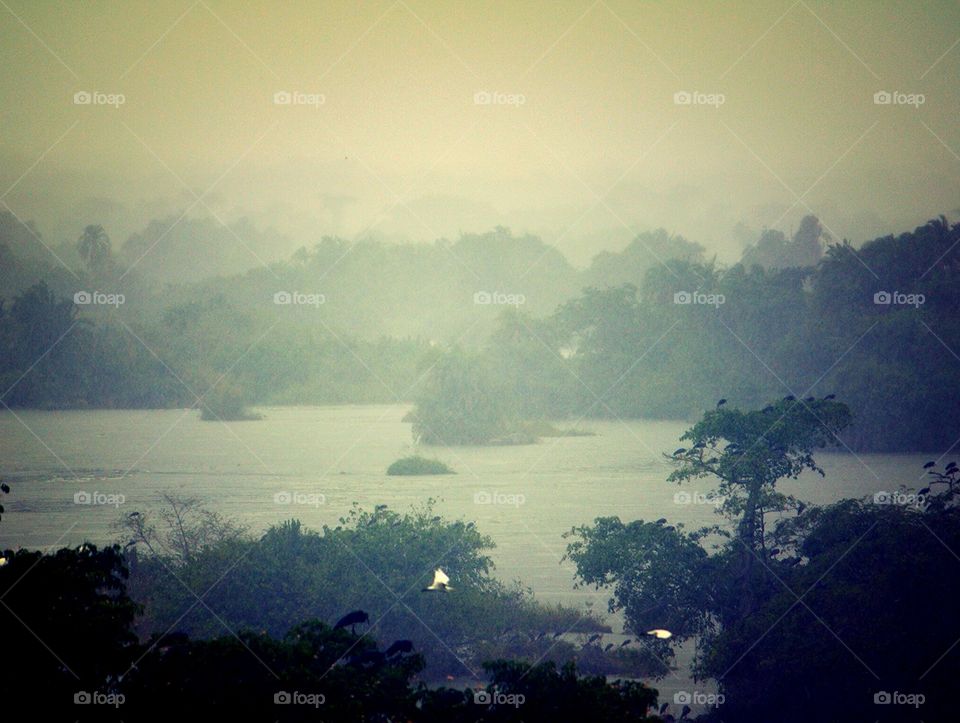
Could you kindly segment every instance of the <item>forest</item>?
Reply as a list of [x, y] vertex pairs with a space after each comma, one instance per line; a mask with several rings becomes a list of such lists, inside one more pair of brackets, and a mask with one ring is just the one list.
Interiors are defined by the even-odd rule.
[[[73, 265], [59, 269], [34, 228], [24, 227], [8, 214], [0, 217], [0, 258], [4, 259], [0, 329], [5, 349], [0, 376], [9, 406], [49, 408], [139, 408], [196, 406], [226, 418], [248, 405], [416, 402], [425, 409], [420, 425], [440, 427], [473, 392], [484, 404], [461, 428], [454, 425], [433, 441], [452, 444], [501, 438], [541, 419], [637, 418], [692, 419], [719, 397], [751, 407], [777, 395], [814, 396], [840, 391], [857, 419], [842, 439], [850, 451], [927, 451], [948, 446], [960, 435], [956, 420], [924, 412], [960, 406], [954, 349], [960, 345], [959, 292], [953, 248], [960, 240], [960, 225], [941, 216], [909, 232], [877, 238], [858, 247], [831, 239], [814, 216], [806, 216], [792, 237], [766, 230], [731, 267], [707, 258], [702, 246], [662, 231], [637, 235], [622, 252], [604, 252], [579, 272], [542, 240], [501, 229], [412, 247], [329, 238], [268, 267], [196, 280], [167, 263], [164, 277], [116, 261], [136, 257], [143, 239], [135, 235], [115, 252], [104, 228], [94, 225], [57, 251]], [[199, 255], [213, 262], [218, 245], [199, 225], [186, 265]], [[178, 236], [161, 244], [174, 257], [185, 242]], [[277, 303], [274, 295], [287, 293], [292, 303]]]

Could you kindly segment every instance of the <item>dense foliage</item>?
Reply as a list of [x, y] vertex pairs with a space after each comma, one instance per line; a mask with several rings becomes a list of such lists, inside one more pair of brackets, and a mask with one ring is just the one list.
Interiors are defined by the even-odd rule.
[[38, 701], [57, 701], [62, 704], [72, 703], [75, 691], [99, 690], [124, 673], [135, 658], [138, 641], [132, 625], [140, 607], [127, 596], [125, 583], [127, 572], [120, 547], [114, 546], [100, 550], [89, 544], [72, 549], [66, 548], [51, 554], [25, 550], [6, 551], [1, 555], [6, 562], [0, 568], [0, 649], [3, 663], [0, 678], [0, 698], [4, 709], [34, 704]]
[[433, 366], [417, 398], [417, 406], [413, 416], [413, 432], [415, 440], [429, 444], [486, 444], [507, 434], [518, 423], [516, 405], [503, 387], [503, 383], [495, 368], [485, 359], [455, 350], [441, 357]]
[[[537, 655], [533, 663], [492, 659], [471, 675], [472, 689], [426, 687], [420, 678], [425, 666], [424, 655], [413, 641], [402, 639], [381, 647], [385, 628], [370, 629], [361, 634], [340, 625], [331, 627], [314, 616], [301, 623], [288, 621], [279, 633], [226, 624], [220, 613], [237, 623], [221, 596], [192, 594], [184, 609], [201, 606], [222, 625], [214, 637], [193, 639], [176, 623], [148, 637], [135, 634], [134, 620], [141, 608], [128, 597], [124, 552], [117, 546], [102, 549], [86, 544], [49, 553], [6, 550], [0, 570], [0, 637], [4, 675], [0, 676], [0, 703], [7, 714], [28, 708], [36, 714], [69, 714], [70, 719], [116, 720], [168, 720], [171, 715], [197, 716], [202, 710], [243, 711], [243, 719], [312, 720], [508, 721], [557, 719], [566, 712], [592, 713], [623, 721], [652, 721], [658, 692], [638, 682], [607, 682], [604, 677], [579, 675], [572, 661], [561, 668]], [[279, 602], [284, 589], [266, 586], [260, 578], [241, 578], [241, 590]], [[191, 559], [217, 548], [210, 538], [197, 548], [177, 547]], [[192, 582], [196, 581], [181, 564], [176, 571]]]
[[[402, 515], [381, 506], [370, 512], [356, 508], [336, 526], [310, 531], [294, 520], [272, 527], [259, 540], [191, 500], [167, 498], [167, 506], [123, 518], [122, 524], [139, 551], [129, 585], [133, 598], [144, 601], [145, 611], [137, 626], [143, 636], [171, 628], [205, 638], [221, 635], [225, 627], [263, 631], [272, 636], [282, 636], [293, 622], [315, 618], [335, 621], [345, 610], [364, 609], [371, 620], [359, 628], [381, 639], [409, 639], [427, 656], [429, 676], [474, 675], [484, 661], [503, 657], [564, 662], [577, 655], [589, 634], [610, 629], [585, 610], [538, 604], [526, 590], [501, 584], [490, 575], [493, 566], [487, 554], [493, 543], [470, 523], [443, 521], [428, 506]], [[605, 655], [594, 645], [584, 652], [583, 670], [588, 672], [663, 673], [662, 663], [639, 649], [626, 649]], [[457, 594], [425, 594], [420, 592], [432, 579], [435, 567], [441, 567], [451, 578]], [[556, 639], [553, 634], [568, 631], [582, 640]], [[202, 605], [196, 605], [192, 591], [207, 591]]]
[[425, 458], [418, 455], [414, 455], [397, 460], [390, 465], [387, 470], [387, 475], [394, 476], [437, 475], [454, 474], [454, 471], [444, 463], [439, 460]]
[[535, 320], [518, 313], [505, 318], [486, 353], [513, 385], [522, 416], [603, 416], [673, 418], [694, 418], [721, 396], [740, 406], [758, 407], [772, 397], [839, 394], [848, 404], [856, 420], [840, 436], [850, 449], [904, 451], [948, 449], [960, 434], [960, 420], [954, 415], [930, 414], [928, 410], [960, 407], [960, 366], [951, 350], [960, 348], [960, 287], [956, 271], [960, 252], [960, 226], [938, 219], [906, 234], [876, 239], [857, 249], [846, 243], [829, 246], [816, 267], [736, 266], [726, 269], [698, 261], [674, 260], [653, 267], [632, 285], [587, 289], [546, 319]]
[[[713, 720], [802, 722], [834, 717], [849, 720], [937, 720], [950, 718], [954, 705], [949, 692], [960, 666], [951, 646], [960, 636], [960, 625], [954, 617], [933, 612], [938, 604], [960, 596], [956, 550], [960, 548], [960, 472], [954, 462], [939, 471], [932, 461], [924, 489], [883, 494], [864, 500], [846, 500], [823, 508], [808, 505], [776, 491], [776, 481], [814, 465], [812, 451], [820, 444], [800, 418], [769, 435], [785, 450], [781, 465], [771, 458], [757, 467], [759, 453], [747, 451], [748, 438], [722, 452], [709, 470], [700, 461], [702, 448], [676, 450], [674, 482], [709, 475], [719, 484], [713, 494], [727, 497], [717, 508], [729, 523], [690, 532], [665, 520], [622, 522], [618, 517], [602, 518], [572, 531], [568, 551], [582, 583], [611, 589], [610, 610], [622, 609], [633, 632], [659, 627], [675, 633], [665, 648], [692, 637], [697, 644], [696, 676], [716, 682], [723, 697]], [[725, 416], [712, 411], [685, 436], [689, 440], [718, 438], [729, 441], [749, 415], [735, 410]], [[752, 515], [742, 480], [756, 474], [766, 480]], [[755, 428], [753, 443], [762, 448], [763, 429]], [[741, 458], [745, 467], [730, 474]], [[843, 409], [832, 409], [842, 422]], [[816, 411], [830, 412], [830, 402]]]
[[[746, 251], [741, 263], [725, 268], [704, 259], [702, 247], [664, 232], [640, 234], [624, 251], [603, 253], [582, 273], [571, 268], [555, 250], [530, 236], [515, 237], [506, 229], [428, 245], [399, 246], [327, 239], [287, 260], [227, 277], [185, 273], [161, 279], [154, 272], [166, 267], [132, 265], [148, 239], [172, 242], [155, 228], [117, 248], [98, 225], [88, 226], [73, 244], [54, 250], [67, 269], [40, 242], [39, 231], [0, 213], [0, 340], [8, 352], [0, 361], [0, 376], [9, 406], [198, 406], [211, 418], [243, 417], [245, 406], [271, 404], [419, 401], [425, 410], [415, 431], [425, 442], [483, 443], [512, 434], [524, 420], [587, 416], [691, 418], [724, 394], [738, 405], [753, 407], [774, 396], [840, 393], [857, 418], [841, 437], [852, 450], [926, 450], [947, 448], [960, 434], [957, 417], [938, 418], [923, 411], [960, 405], [957, 362], [950, 350], [960, 348], [959, 226], [939, 217], [910, 233], [875, 239], [857, 248], [825, 237], [817, 219], [808, 216], [791, 239], [770, 231]], [[124, 303], [70, 303], [76, 292], [123, 295]], [[200, 243], [210, 229], [192, 224]]]

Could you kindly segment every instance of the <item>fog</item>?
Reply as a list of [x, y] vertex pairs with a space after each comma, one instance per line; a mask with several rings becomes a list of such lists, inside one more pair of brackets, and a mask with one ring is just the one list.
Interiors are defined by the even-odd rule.
[[6, 707], [92, 720], [219, 719], [378, 721], [927, 721], [955, 719], [960, 621], [946, 612], [960, 596], [960, 314], [960, 5], [948, 2], [626, 2], [619, 0], [475, 2], [253, 2], [191, 0], [64, 3], [0, 0], [0, 549], [0, 699]]
[[[328, 235], [352, 236], [376, 233], [398, 241], [428, 241], [503, 225], [540, 236], [582, 266], [597, 252], [625, 245], [629, 231], [665, 228], [701, 242], [723, 259], [736, 260], [742, 248], [734, 227], [794, 229], [802, 216], [813, 211], [836, 237], [861, 242], [892, 229], [909, 228], [957, 206], [956, 54], [951, 51], [960, 12], [953, 5], [858, 2], [832, 5], [737, 3], [736, 11], [697, 3], [399, 3], [255, 5], [184, 2], [67, 5], [10, 3], [1, 31], [5, 75], [1, 81], [3, 188], [15, 184], [3, 201], [56, 239], [69, 238], [92, 212], [117, 241], [168, 214], [216, 215], [228, 222], [243, 216], [286, 237], [277, 243], [284, 253]], [[78, 91], [124, 95], [120, 107], [72, 104]], [[924, 95], [923, 105], [876, 106], [875, 91]], [[722, 105], [676, 105], [675, 92], [723, 95]], [[285, 91], [323, 98], [314, 105], [275, 106], [273, 94]], [[474, 104], [478, 92], [501, 94], [504, 103]]]

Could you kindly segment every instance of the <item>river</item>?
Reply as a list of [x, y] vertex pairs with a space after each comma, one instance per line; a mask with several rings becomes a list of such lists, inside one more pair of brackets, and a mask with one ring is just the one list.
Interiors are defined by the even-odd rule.
[[[678, 488], [664, 481], [672, 468], [662, 454], [677, 448], [686, 423], [663, 421], [591, 421], [582, 425], [596, 436], [549, 438], [536, 445], [415, 449], [402, 405], [263, 408], [261, 421], [221, 423], [200, 421], [196, 410], [136, 410], [6, 411], [0, 414], [0, 473], [13, 487], [0, 528], [0, 548], [56, 546], [114, 541], [119, 535], [111, 526], [123, 514], [157, 505], [159, 493], [199, 496], [214, 509], [259, 531], [294, 516], [310, 527], [336, 523], [355, 502], [368, 508], [380, 503], [401, 511], [434, 497], [436, 514], [473, 521], [495, 541], [496, 574], [505, 581], [521, 580], [543, 601], [589, 606], [605, 614], [607, 593], [573, 588], [573, 565], [561, 561], [565, 545], [562, 534], [599, 516], [619, 515], [624, 520], [665, 518], [694, 527], [719, 521], [711, 505], [695, 501], [694, 491], [707, 492], [708, 482], [683, 488], [691, 497], [675, 497]], [[806, 474], [780, 488], [816, 504], [918, 484], [926, 455], [830, 453], [817, 456], [827, 475]], [[388, 477], [384, 472], [391, 462], [416, 451], [443, 460], [457, 472], [456, 476]], [[681, 684], [660, 686], [665, 693]], [[610, 618], [618, 633], [620, 621]]]

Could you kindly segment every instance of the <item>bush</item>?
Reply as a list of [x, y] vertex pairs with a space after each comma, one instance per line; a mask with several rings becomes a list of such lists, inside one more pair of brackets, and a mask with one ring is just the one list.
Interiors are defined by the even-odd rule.
[[64, 548], [52, 554], [23, 550], [3, 552], [6, 562], [0, 569], [0, 647], [4, 663], [0, 683], [0, 700], [10, 719], [17, 700], [21, 705], [60, 704], [72, 706], [74, 694], [80, 691], [102, 690], [107, 683], [128, 671], [139, 644], [131, 626], [140, 607], [127, 596], [125, 582], [127, 571], [120, 547], [114, 546], [98, 550], [94, 545], [84, 544], [74, 548]]
[[[270, 528], [259, 540], [228, 534], [219, 545], [211, 538], [188, 558], [162, 559], [142, 554], [131, 577], [131, 587], [145, 603], [144, 635], [173, 628], [193, 636], [210, 637], [222, 634], [224, 622], [234, 630], [251, 629], [280, 637], [296, 622], [309, 619], [336, 620], [349, 610], [364, 609], [376, 625], [374, 635], [382, 640], [408, 639], [427, 656], [429, 679], [441, 679], [448, 674], [473, 674], [486, 659], [522, 657], [534, 662], [544, 656], [561, 664], [577, 653], [571, 645], [554, 645], [553, 632], [607, 632], [610, 628], [584, 609], [541, 605], [520, 586], [506, 586], [491, 576], [492, 563], [487, 553], [494, 544], [470, 523], [442, 520], [428, 505], [402, 515], [380, 506], [369, 512], [356, 507], [336, 526], [312, 532], [294, 520]], [[419, 591], [429, 583], [438, 565], [448, 574], [455, 589], [450, 595], [423, 594]], [[178, 580], [195, 590], [208, 591], [204, 600], [218, 615], [195, 603], [196, 599]], [[637, 676], [655, 670], [650, 661], [639, 661], [632, 673]], [[623, 661], [611, 657], [609, 670], [621, 670]], [[154, 513], [144, 512], [149, 527]]]
[[388, 467], [386, 475], [397, 476], [436, 475], [456, 474], [454, 471], [441, 461], [433, 459], [428, 459], [418, 455], [414, 455], [397, 460]]
[[[0, 569], [0, 595], [5, 599], [0, 618], [0, 641], [6, 662], [0, 680], [0, 704], [7, 716], [26, 702], [35, 713], [59, 712], [77, 718], [76, 703], [96, 703], [96, 720], [154, 720], [197, 719], [197, 710], [244, 711], [242, 719], [402, 721], [452, 723], [562, 719], [564, 712], [591, 713], [608, 720], [647, 721], [647, 711], [656, 704], [657, 692], [639, 683], [607, 683], [603, 678], [579, 675], [571, 663], [558, 670], [552, 662], [529, 664], [499, 660], [483, 665], [486, 675], [476, 678], [477, 690], [431, 689], [413, 680], [424, 670], [425, 660], [417, 645], [379, 646], [391, 639], [334, 627], [315, 619], [292, 625], [281, 635], [241, 628], [201, 641], [167, 628], [145, 640], [137, 640], [132, 627], [138, 607], [126, 594], [123, 555], [118, 546], [102, 549], [87, 544], [49, 554], [5, 551]], [[491, 705], [477, 705], [489, 695]]]

